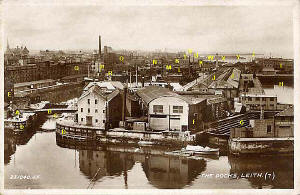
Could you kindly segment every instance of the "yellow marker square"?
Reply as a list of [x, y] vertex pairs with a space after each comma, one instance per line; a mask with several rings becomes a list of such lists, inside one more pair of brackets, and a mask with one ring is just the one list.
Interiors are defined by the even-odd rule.
[[15, 114], [18, 115], [20, 114], [19, 110], [16, 110]]
[[175, 59], [175, 63], [179, 63], [179, 59]]
[[237, 59], [240, 59], [240, 55], [239, 54], [235, 56], [237, 56]]
[[192, 49], [188, 49], [188, 53], [192, 54], [190, 53], [192, 53]]
[[222, 60], [224, 61], [225, 60], [225, 56], [222, 56]]
[[157, 60], [153, 60], [153, 65], [156, 64], [157, 64]]
[[78, 71], [79, 70], [79, 66], [74, 66], [74, 70]]
[[171, 68], [171, 65], [166, 65], [166, 69], [169, 70], [171, 70], [172, 66]]
[[108, 75], [112, 75], [112, 71], [108, 71]]

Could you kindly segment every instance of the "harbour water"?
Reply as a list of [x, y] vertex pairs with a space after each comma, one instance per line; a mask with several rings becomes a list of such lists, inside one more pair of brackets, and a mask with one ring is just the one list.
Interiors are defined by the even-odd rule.
[[[99, 189], [133, 189], [168, 188], [200, 189], [208, 188], [217, 189], [235, 188], [239, 189], [254, 188], [293, 188], [294, 172], [293, 157], [259, 157], [239, 158], [231, 156], [209, 157], [201, 157], [197, 159], [190, 159], [181, 157], [162, 155], [155, 155], [112, 151], [108, 150], [104, 147], [87, 149], [62, 147], [57, 144], [55, 133], [52, 129], [55, 125], [55, 119], [46, 117], [45, 122], [34, 130], [28, 139], [21, 141], [10, 135], [5, 137], [5, 188], [10, 189], [27, 189], [53, 188], [84, 189], [88, 188]], [[24, 176], [31, 177], [25, 179], [19, 176]], [[42, 127], [48, 130], [40, 129]]]

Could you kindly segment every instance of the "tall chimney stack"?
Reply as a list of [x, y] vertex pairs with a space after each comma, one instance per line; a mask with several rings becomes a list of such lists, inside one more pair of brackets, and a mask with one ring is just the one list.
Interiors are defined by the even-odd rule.
[[99, 58], [101, 58], [101, 36], [99, 34]]

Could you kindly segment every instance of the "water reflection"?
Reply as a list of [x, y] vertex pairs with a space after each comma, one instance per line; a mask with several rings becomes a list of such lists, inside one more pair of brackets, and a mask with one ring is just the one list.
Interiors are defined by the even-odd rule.
[[[244, 177], [247, 173], [251, 174], [256, 173], [262, 173], [262, 177], [254, 177], [254, 176], [247, 178], [250, 182], [253, 188], [266, 188], [289, 189], [293, 188], [294, 184], [293, 185], [294, 177], [294, 157], [277, 157], [273, 156], [257, 157], [238, 157], [228, 156], [228, 160], [231, 166], [230, 171], [231, 174], [236, 174], [240, 176], [243, 174]], [[275, 174], [274, 178], [265, 178], [266, 173], [270, 173]]]
[[94, 182], [105, 176], [119, 176], [123, 173], [124, 176], [125, 188], [127, 184], [127, 179], [126, 175], [128, 170], [132, 169], [132, 168], [134, 164], [133, 156], [125, 153], [120, 153], [104, 151], [83, 150], [79, 150], [79, 166], [80, 170], [83, 174], [87, 176], [87, 178], [93, 181]]
[[144, 163], [142, 163], [143, 170], [145, 173], [147, 178], [151, 184], [158, 188], [168, 189], [172, 188], [176, 189], [178, 188], [182, 188], [191, 183], [201, 172], [205, 171], [206, 167], [206, 162], [204, 159], [198, 160], [169, 156], [147, 156]]
[[[246, 158], [228, 156], [222, 156], [216, 159], [204, 158], [196, 160], [174, 156], [168, 156], [164, 154], [164, 148], [158, 146], [145, 148], [139, 148], [117, 145], [93, 144], [95, 145], [79, 145], [75, 143], [60, 142], [56, 137], [55, 131], [47, 133], [40, 130], [41, 124], [22, 136], [12, 136], [5, 131], [5, 188], [66, 188], [71, 189], [79, 188], [83, 189], [90, 188], [176, 188], [205, 188], [209, 189], [216, 188], [293, 188], [293, 158], [284, 157], [260, 158], [256, 157]], [[273, 172], [277, 175], [274, 180], [257, 178], [252, 178], [232, 180], [227, 178], [226, 179], [206, 178], [201, 176], [202, 173], [206, 174], [235, 173], [237, 174], [259, 172]], [[9, 180], [10, 176], [15, 174], [32, 174], [41, 175], [40, 180]], [[43, 121], [47, 121], [47, 116]]]
[[294, 100], [294, 90], [293, 86], [287, 86], [289, 85], [283, 86], [278, 86], [278, 84], [276, 85], [265, 85], [263, 86], [264, 90], [267, 95], [276, 95], [278, 103], [285, 104], [293, 104]]

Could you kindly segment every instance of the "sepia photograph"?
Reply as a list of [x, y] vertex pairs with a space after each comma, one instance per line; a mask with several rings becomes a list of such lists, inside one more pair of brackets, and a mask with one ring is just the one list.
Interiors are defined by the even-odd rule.
[[3, 52], [4, 112], [4, 172], [3, 176], [4, 190], [62, 189], [107, 189], [161, 189], [183, 190], [203, 189], [294, 189], [294, 74], [294, 8], [297, 2], [285, 5], [249, 5], [245, 6], [203, 5], [90, 5], [45, 4], [27, 5], [6, 3], [2, 5]]

